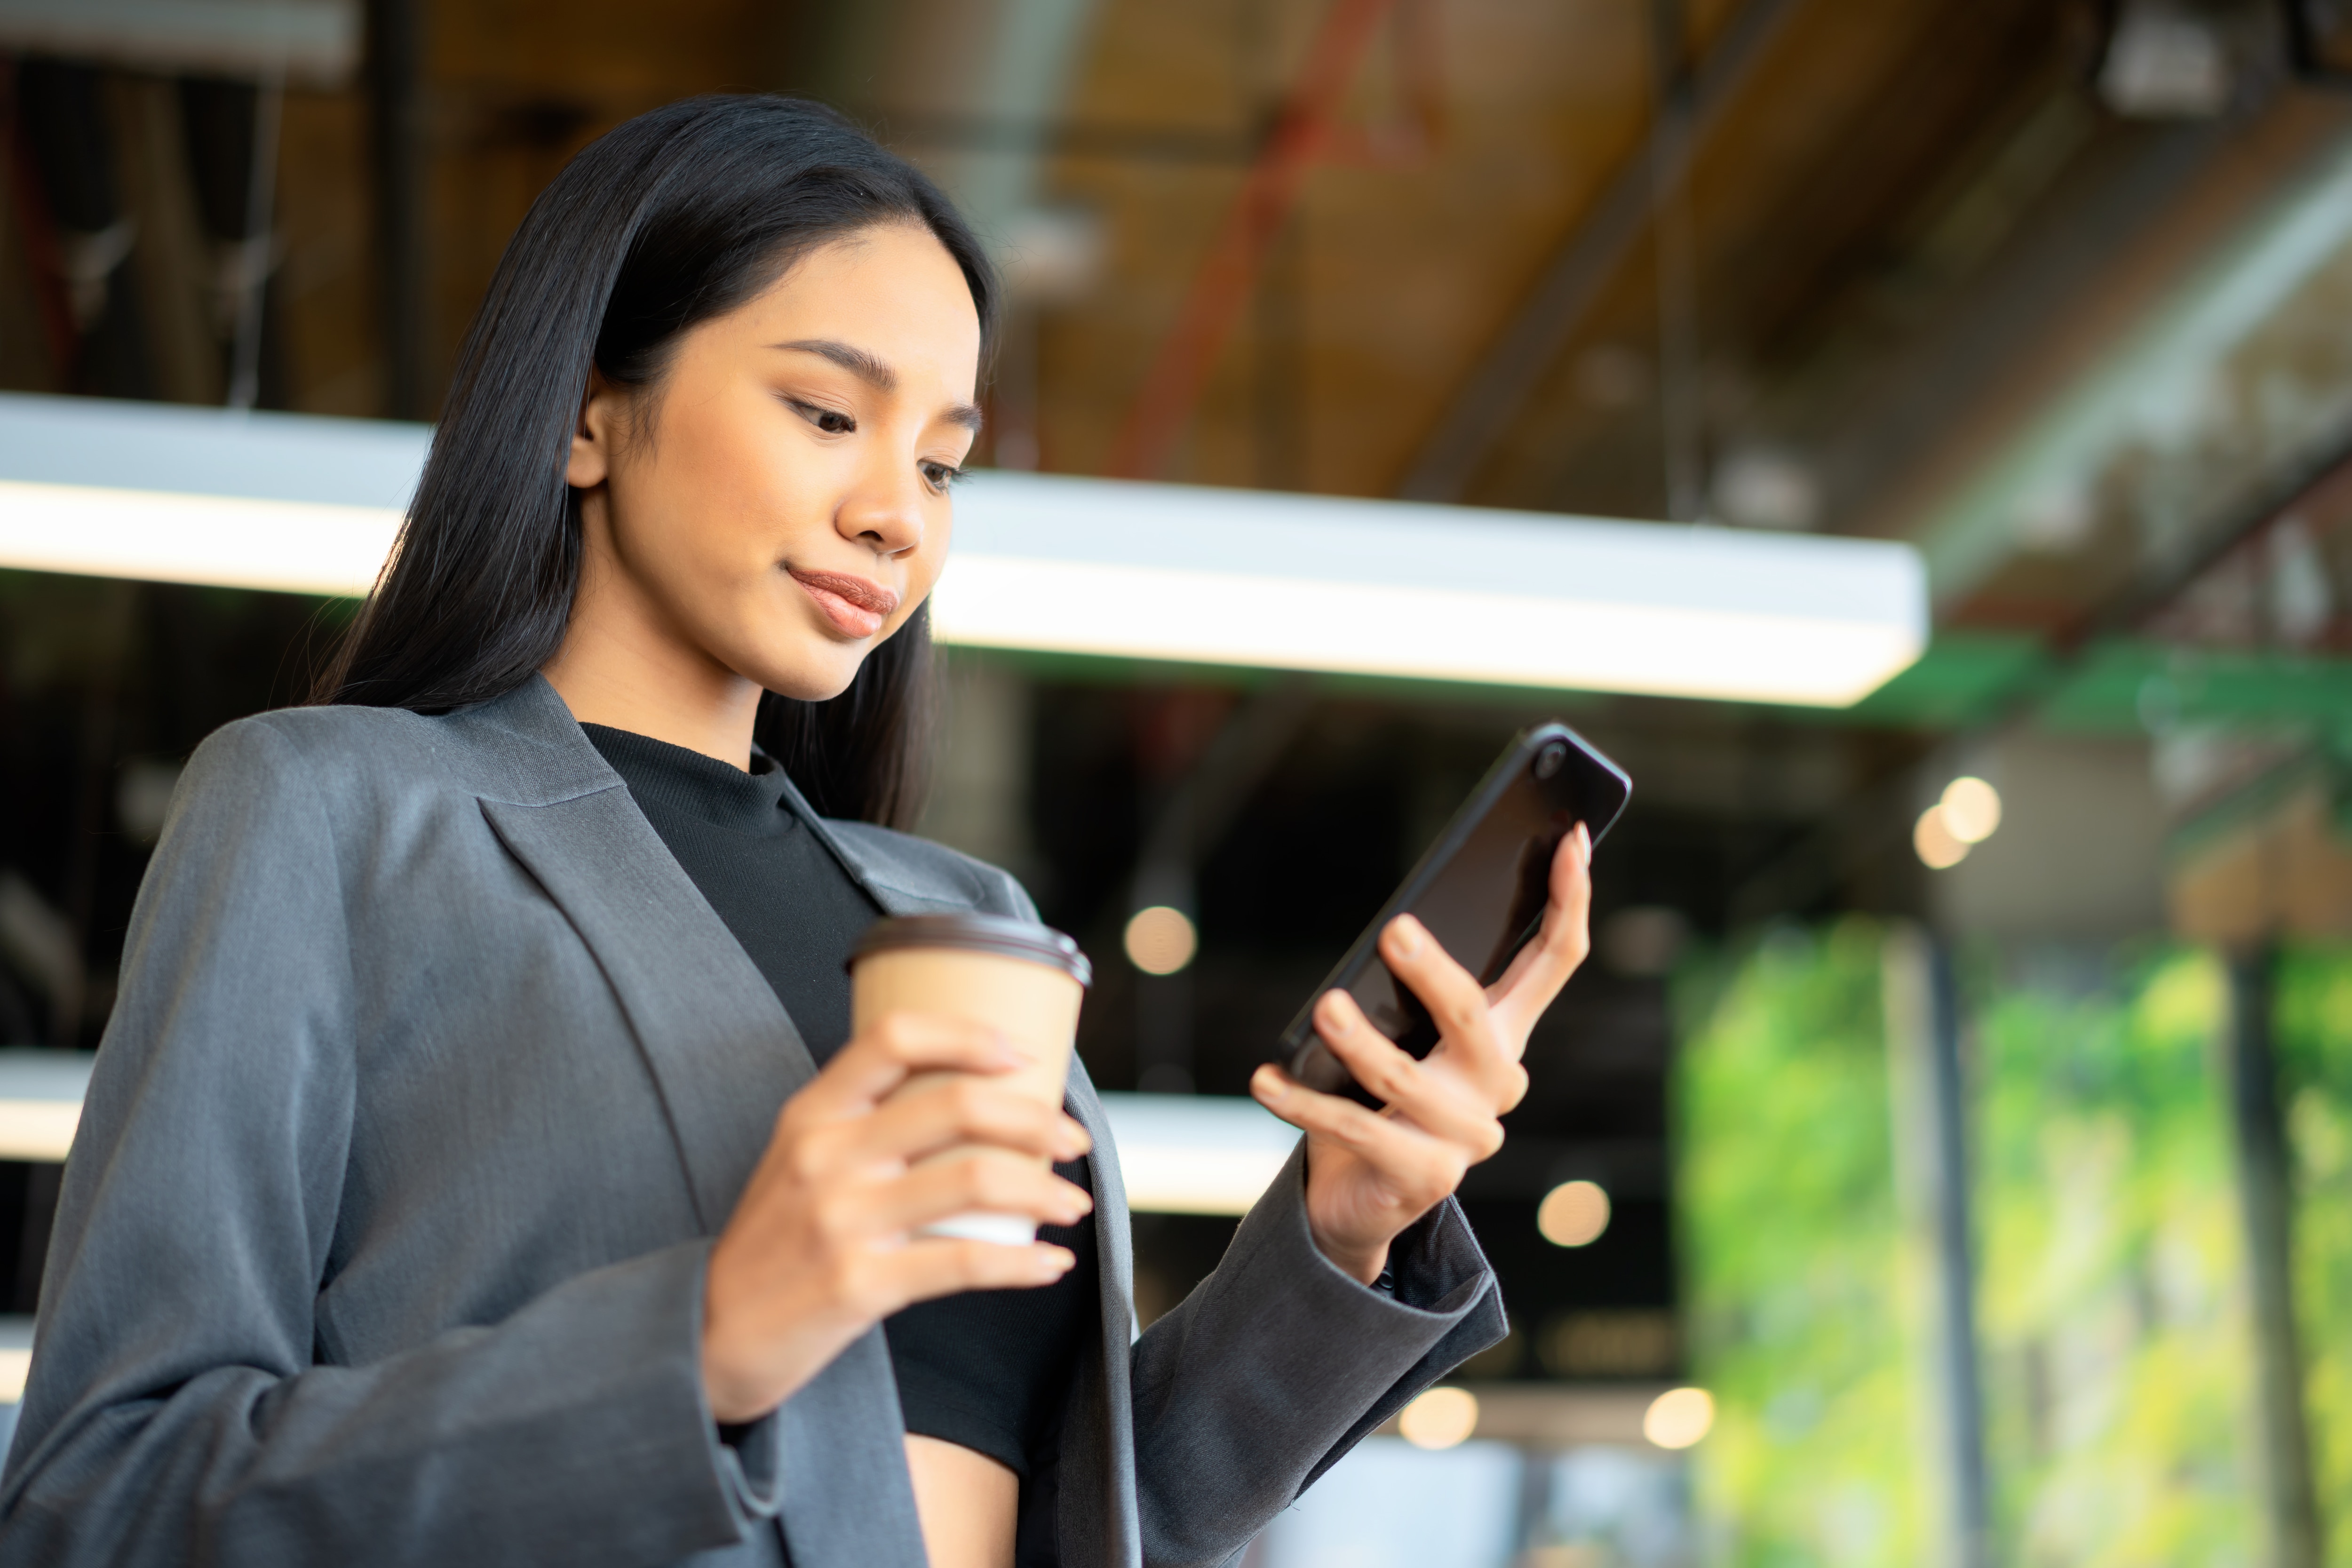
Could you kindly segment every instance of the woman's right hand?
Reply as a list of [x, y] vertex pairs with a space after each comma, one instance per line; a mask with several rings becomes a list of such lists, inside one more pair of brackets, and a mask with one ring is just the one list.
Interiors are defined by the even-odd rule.
[[[849, 1043], [782, 1109], [771, 1142], [709, 1259], [700, 1363], [709, 1408], [719, 1423], [747, 1423], [773, 1410], [874, 1322], [918, 1300], [965, 1290], [1042, 1286], [1056, 1280], [1076, 1263], [1069, 1250], [1041, 1242], [1020, 1247], [912, 1235], [916, 1227], [970, 1209], [1015, 1215], [1055, 1225], [1071, 1226], [1093, 1208], [1085, 1191], [1027, 1161], [971, 1159], [910, 1170], [922, 1157], [958, 1143], [981, 1143], [1049, 1161], [1072, 1161], [1090, 1150], [1088, 1135], [1066, 1112], [1013, 1093], [993, 1078], [1025, 1064], [993, 1030], [957, 1018], [903, 1014], [885, 1016]], [[953, 1068], [972, 1075], [885, 1106], [882, 1102], [912, 1073]]]

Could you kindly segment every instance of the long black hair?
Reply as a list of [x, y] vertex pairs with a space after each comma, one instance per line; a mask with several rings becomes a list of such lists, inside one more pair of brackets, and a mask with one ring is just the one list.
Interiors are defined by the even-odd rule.
[[[981, 320], [983, 347], [992, 341], [999, 291], [984, 250], [946, 197], [920, 173], [823, 106], [779, 97], [725, 96], [688, 100], [638, 116], [583, 149], [537, 199], [507, 248], [462, 347], [421, 481], [390, 561], [314, 692], [313, 700], [444, 711], [496, 698], [526, 681], [558, 651], [574, 602], [583, 552], [578, 496], [565, 481], [570, 449], [593, 366], [616, 385], [641, 389], [659, 380], [682, 332], [747, 302], [814, 247], [880, 223], [919, 223], [935, 236], [962, 269]], [[824, 813], [905, 826], [919, 807], [932, 699], [928, 612], [921, 611], [872, 652], [843, 694], [820, 703], [763, 697], [758, 738]]]

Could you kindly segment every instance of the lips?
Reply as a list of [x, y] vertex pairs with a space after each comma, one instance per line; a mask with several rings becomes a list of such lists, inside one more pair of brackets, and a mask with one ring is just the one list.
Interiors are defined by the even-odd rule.
[[862, 638], [873, 637], [901, 602], [898, 593], [863, 578], [851, 574], [787, 568], [834, 627], [848, 637]]

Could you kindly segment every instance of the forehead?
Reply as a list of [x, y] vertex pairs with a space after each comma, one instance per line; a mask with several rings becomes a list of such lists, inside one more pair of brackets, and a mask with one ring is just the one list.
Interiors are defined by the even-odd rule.
[[831, 239], [809, 251], [735, 314], [740, 327], [768, 343], [823, 337], [850, 343], [888, 363], [910, 390], [925, 378], [942, 377], [967, 393], [977, 371], [981, 334], [977, 310], [962, 269], [933, 234], [917, 225], [890, 223]]

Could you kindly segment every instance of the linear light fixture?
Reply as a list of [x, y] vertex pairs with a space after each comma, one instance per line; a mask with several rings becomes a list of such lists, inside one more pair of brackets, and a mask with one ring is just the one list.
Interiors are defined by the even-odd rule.
[[[1139, 1212], [1239, 1215], [1246, 1212], [1286, 1162], [1299, 1134], [1246, 1097], [1103, 1094], [1130, 1206]], [[0, 1050], [0, 1160], [60, 1163], [66, 1159], [79, 1121], [94, 1059], [89, 1053], [12, 1047]]]
[[1111, 1129], [1129, 1207], [1136, 1212], [1232, 1215], [1244, 1215], [1278, 1173], [1298, 1139], [1298, 1132], [1247, 1097], [1106, 1093], [1101, 1096]]
[[[958, 492], [955, 549], [934, 599], [933, 627], [942, 641], [971, 646], [1563, 689], [1832, 706], [1853, 703], [1916, 658], [1928, 631], [1924, 574], [1916, 552], [1902, 543], [1588, 519], [1445, 506], [984, 471]], [[384, 556], [430, 438], [425, 426], [63, 398], [0, 395], [0, 565], [338, 595], [364, 594]]]
[[0, 1048], [0, 1160], [61, 1163], [66, 1159], [78, 1126], [94, 1058], [90, 1053], [20, 1047]]
[[935, 597], [934, 625], [944, 640], [974, 645], [1536, 687], [1841, 706], [1855, 701], [1916, 659], [1927, 638], [1924, 576], [1910, 547], [1887, 542], [1782, 535], [1435, 505], [992, 472], [976, 475], [959, 497], [957, 547]]
[[362, 47], [362, 8], [356, 0], [0, 0], [0, 46], [14, 52], [47, 54], [173, 74], [211, 74], [265, 80], [290, 78], [301, 84], [331, 88], [347, 81], [357, 68]]

